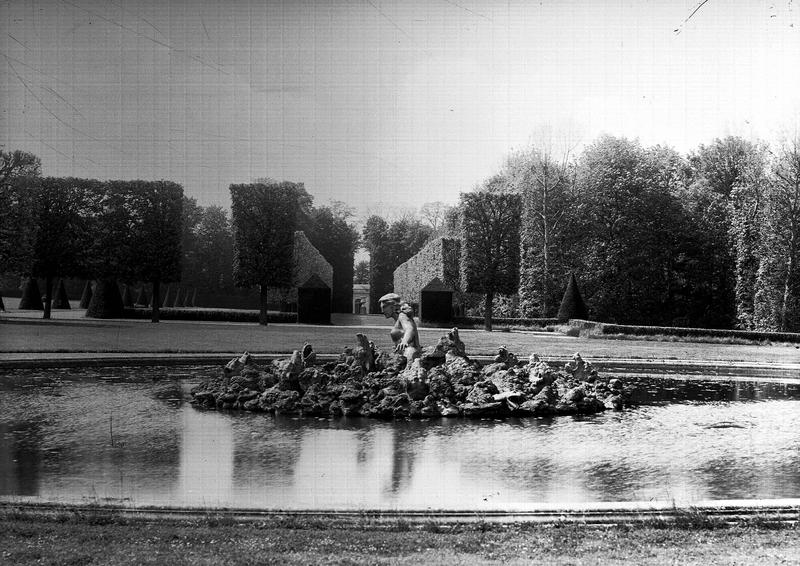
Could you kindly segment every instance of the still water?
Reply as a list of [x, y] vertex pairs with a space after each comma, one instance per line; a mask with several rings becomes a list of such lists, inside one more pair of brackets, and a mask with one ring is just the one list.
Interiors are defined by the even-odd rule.
[[452, 419], [406, 422], [278, 417], [241, 412], [227, 413], [195, 409], [189, 402], [189, 389], [204, 376], [220, 371], [215, 367], [123, 368], [8, 371], [0, 382], [0, 500], [17, 500], [284, 509], [514, 509], [540, 504], [570, 504], [613, 501], [674, 501], [685, 504], [707, 499], [800, 498], [800, 384], [748, 381], [725, 381], [625, 376], [626, 383], [635, 385], [639, 406], [619, 413], [609, 412], [594, 416], [474, 421]]

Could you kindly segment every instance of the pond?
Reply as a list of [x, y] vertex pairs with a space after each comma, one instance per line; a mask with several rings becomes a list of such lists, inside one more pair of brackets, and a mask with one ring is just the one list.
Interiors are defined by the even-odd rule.
[[800, 498], [800, 384], [757, 381], [714, 381], [696, 378], [624, 376], [626, 383], [636, 386], [635, 408], [583, 417], [470, 421], [455, 419], [392, 422], [347, 418], [326, 419], [278, 417], [259, 413], [202, 411], [189, 403], [189, 389], [205, 376], [218, 373], [217, 367], [8, 370], [0, 383], [0, 496], [2, 500], [279, 509], [522, 509], [538, 505], [639, 501], [674, 501], [680, 504], [709, 500]]

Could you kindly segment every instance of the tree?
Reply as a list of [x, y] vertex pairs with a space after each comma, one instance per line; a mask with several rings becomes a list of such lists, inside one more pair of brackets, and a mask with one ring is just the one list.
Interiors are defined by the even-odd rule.
[[583, 209], [574, 222], [576, 249], [581, 251], [579, 267], [584, 279], [584, 289], [592, 305], [592, 316], [602, 320], [650, 324], [668, 324], [686, 309], [682, 280], [685, 275], [684, 265], [692, 252], [689, 219], [678, 195], [682, 186], [682, 159], [674, 151], [658, 147], [645, 149], [637, 142], [606, 136], [598, 140], [584, 151], [579, 161], [577, 187]]
[[588, 316], [588, 309], [580, 293], [574, 273], [570, 273], [568, 284], [562, 299], [557, 316], [559, 322], [568, 322], [571, 318], [584, 319]]
[[776, 155], [769, 174], [769, 182], [767, 187], [762, 237], [759, 249], [760, 261], [757, 275], [754, 305], [754, 326], [761, 330], [792, 332], [800, 331], [800, 138], [796, 137], [782, 144]]
[[36, 191], [36, 221], [37, 229], [33, 249], [33, 262], [31, 268], [31, 275], [45, 279], [44, 319], [49, 319], [51, 315], [54, 282], [56, 278], [82, 275], [86, 272], [87, 256], [91, 240], [91, 201], [98, 189], [99, 182], [85, 179], [47, 177], [40, 180], [31, 190]]
[[41, 174], [41, 163], [38, 157], [30, 153], [18, 150], [15, 150], [10, 152], [0, 149], [0, 184], [4, 183], [8, 180], [15, 177], [39, 177]]
[[272, 287], [286, 288], [292, 286], [292, 269], [294, 234], [297, 224], [298, 199], [305, 191], [302, 183], [283, 182], [266, 184], [230, 185], [234, 239], [234, 278], [236, 286], [251, 287], [257, 284], [260, 288], [260, 307], [259, 324], [267, 325], [267, 311], [268, 289]]
[[331, 303], [333, 312], [351, 312], [352, 306], [354, 255], [359, 243], [359, 234], [355, 226], [348, 224], [347, 220], [352, 213], [348, 208], [339, 203], [332, 203], [332, 206], [327, 206], [311, 209], [304, 231], [310, 242], [323, 256], [333, 268], [333, 282], [331, 292]]
[[570, 218], [580, 213], [581, 207], [574, 194], [574, 174], [569, 162], [569, 155], [566, 151], [559, 162], [554, 159], [549, 148], [532, 147], [510, 156], [504, 169], [502, 188], [520, 194], [522, 198], [521, 241], [520, 308], [524, 316], [551, 316], [558, 301], [561, 282], [570, 269], [567, 236], [567, 228]]
[[200, 259], [200, 251], [197, 232], [204, 212], [203, 207], [199, 206], [196, 199], [184, 195], [182, 206], [182, 226], [181, 241], [182, 257], [181, 280], [185, 283], [192, 286], [197, 285], [203, 266]]
[[459, 206], [462, 213], [462, 256], [461, 260], [462, 280], [466, 291], [485, 294], [484, 327], [487, 331], [492, 331], [492, 315], [493, 301], [495, 293], [508, 294], [516, 293], [519, 285], [519, 271], [521, 200], [519, 194], [482, 192], [461, 193]]
[[693, 225], [698, 228], [698, 248], [702, 248], [705, 276], [698, 279], [698, 292], [702, 292], [709, 311], [705, 321], [709, 326], [730, 327], [735, 324], [741, 328], [752, 328], [754, 287], [758, 265], [754, 237], [754, 230], [762, 207], [758, 203], [762, 189], [765, 163], [763, 147], [738, 137], [729, 136], [722, 139], [715, 139], [710, 145], [702, 145], [689, 156], [689, 183], [686, 195], [686, 205], [691, 212]]
[[197, 279], [198, 285], [214, 292], [231, 289], [233, 285], [233, 236], [229, 216], [226, 210], [218, 206], [202, 207], [200, 221], [197, 227], [195, 236], [197, 272]]
[[34, 198], [36, 193], [30, 188], [35, 185], [33, 179], [40, 176], [40, 159], [34, 155], [20, 150], [8, 151], [0, 149], [0, 273], [29, 274], [36, 224], [34, 220], [35, 208]]
[[420, 209], [420, 215], [428, 224], [432, 228], [433, 233], [437, 233], [444, 225], [446, 214], [451, 207], [440, 201], [424, 203]]
[[389, 277], [390, 267], [386, 252], [386, 244], [388, 237], [388, 223], [381, 217], [372, 214], [367, 220], [362, 232], [362, 239], [364, 247], [370, 256], [369, 265], [369, 278], [370, 290], [369, 294], [370, 306], [369, 312], [378, 312], [378, 299], [383, 295], [391, 291], [393, 283]]
[[367, 284], [369, 281], [369, 261], [361, 260], [356, 263], [354, 270], [354, 280], [353, 280], [355, 284]]
[[127, 181], [109, 181], [92, 186], [90, 201], [92, 222], [91, 227], [92, 241], [87, 258], [87, 278], [95, 279], [96, 283], [86, 313], [86, 317], [105, 318], [120, 317], [123, 313], [121, 296], [117, 284], [117, 280], [135, 280], [137, 276], [133, 256], [135, 218], [131, 201], [132, 195]]
[[131, 235], [131, 279], [150, 282], [152, 286], [152, 309], [151, 322], [159, 323], [160, 284], [180, 281], [181, 277], [183, 226], [183, 205], [185, 201], [182, 187], [175, 183], [167, 181], [146, 182], [142, 181], [132, 181], [127, 188], [130, 193], [129, 200], [134, 219]]
[[379, 312], [378, 299], [383, 295], [393, 291], [393, 276], [394, 270], [418, 252], [423, 247], [430, 237], [432, 230], [417, 220], [407, 216], [396, 220], [390, 226], [384, 219], [373, 215], [367, 221], [362, 233], [364, 246], [370, 255], [369, 273], [370, 277], [370, 312]]

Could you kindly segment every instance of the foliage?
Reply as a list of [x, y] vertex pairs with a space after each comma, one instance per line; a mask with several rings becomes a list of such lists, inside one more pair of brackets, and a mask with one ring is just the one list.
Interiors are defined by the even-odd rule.
[[131, 252], [132, 262], [130, 268], [136, 280], [147, 281], [172, 282], [181, 280], [183, 225], [183, 206], [184, 202], [183, 189], [180, 185], [166, 181], [147, 182], [141, 181], [132, 181], [127, 187], [129, 204], [132, 209], [133, 216]]
[[534, 147], [512, 154], [507, 161], [501, 177], [496, 179], [495, 186], [500, 190], [518, 193], [522, 196], [520, 290], [520, 310], [525, 315], [551, 316], [559, 300], [560, 284], [571, 268], [569, 226], [575, 215], [580, 214], [583, 205], [576, 203], [574, 192], [574, 168], [570, 166], [566, 154], [561, 161], [556, 161], [547, 149]]
[[361, 260], [356, 263], [354, 270], [354, 276], [353, 280], [354, 284], [365, 284], [369, 283], [369, 261], [365, 260]]
[[30, 153], [19, 150], [7, 151], [0, 149], [0, 185], [12, 178], [19, 177], [37, 177], [41, 175], [41, 162], [38, 157]]
[[580, 252], [580, 270], [593, 319], [623, 322], [668, 322], [693, 308], [691, 267], [696, 259], [696, 249], [691, 220], [680, 197], [683, 186], [683, 159], [673, 150], [657, 147], [645, 149], [637, 142], [605, 136], [585, 150], [578, 164], [577, 190], [583, 209], [575, 222], [574, 244]]
[[[196, 285], [200, 279], [204, 266], [200, 257], [202, 253], [198, 236], [199, 227], [204, 216], [205, 209], [197, 204], [197, 199], [183, 195], [182, 203], [181, 242], [182, 257], [181, 266], [181, 281], [191, 285]], [[230, 255], [228, 259], [232, 262]]]
[[359, 233], [355, 227], [347, 221], [352, 212], [338, 202], [331, 205], [317, 208], [312, 208], [309, 212], [303, 229], [311, 243], [324, 257], [333, 269], [333, 280], [331, 288], [333, 312], [350, 312], [352, 300], [354, 267], [354, 255], [359, 243]]
[[393, 291], [394, 270], [414, 255], [423, 247], [431, 234], [431, 229], [423, 224], [418, 220], [407, 217], [395, 221], [390, 225], [383, 219], [374, 215], [368, 218], [362, 233], [364, 246], [370, 255], [370, 312], [379, 312], [378, 299], [383, 295]]
[[35, 179], [40, 176], [41, 165], [39, 158], [29, 153], [18, 150], [8, 151], [0, 149], [0, 273], [29, 274], [36, 230], [35, 211]]
[[442, 283], [456, 291], [460, 289], [459, 274], [460, 242], [454, 239], [438, 238], [429, 242], [416, 254], [398, 267], [393, 274], [393, 290], [405, 300], [416, 304], [420, 303], [420, 291], [435, 278], [439, 279]]
[[291, 287], [292, 254], [296, 221], [298, 193], [302, 186], [291, 182], [282, 182], [270, 184], [231, 185], [232, 211], [232, 220], [234, 236], [234, 280], [236, 285], [242, 287]]
[[783, 144], [778, 151], [769, 174], [769, 180], [766, 193], [762, 240], [759, 251], [760, 261], [755, 288], [754, 307], [754, 325], [756, 329], [786, 332], [800, 330], [800, 138], [796, 138]]
[[698, 255], [704, 258], [703, 263], [697, 266], [702, 272], [695, 280], [695, 296], [707, 306], [707, 314], [690, 316], [702, 325], [726, 327], [736, 324], [744, 328], [752, 327], [754, 287], [758, 261], [753, 257], [755, 241], [754, 232], [760, 210], [757, 202], [761, 191], [764, 164], [763, 147], [738, 137], [729, 136], [722, 139], [715, 139], [710, 145], [702, 145], [688, 157], [688, 188], [686, 194], [686, 203], [696, 230]]
[[85, 316], [91, 318], [118, 318], [122, 317], [124, 308], [121, 295], [116, 280], [112, 277], [106, 277], [98, 280], [87, 309]]
[[260, 286], [261, 292], [261, 324], [267, 324], [267, 292], [270, 287], [286, 288], [292, 285], [292, 267], [294, 236], [300, 199], [305, 192], [303, 185], [289, 182], [274, 182], [269, 184], [231, 185], [232, 215], [234, 238], [233, 272], [235, 285], [242, 287]]
[[574, 274], [570, 274], [569, 280], [558, 313], [557, 318], [559, 322], [565, 322], [571, 319], [585, 319], [588, 315], [588, 309], [580, 293], [576, 279]]
[[[461, 247], [461, 280], [464, 291], [485, 294], [485, 328], [491, 331], [492, 302], [495, 294], [515, 294], [519, 284], [519, 259], [520, 249], [519, 230], [521, 211], [521, 197], [517, 194], [482, 192], [462, 193], [460, 200], [461, 220], [463, 233]], [[492, 179], [485, 185], [490, 187]]]
[[[245, 322], [249, 323], [260, 322], [260, 311], [250, 310], [239, 310], [221, 309], [175, 308], [167, 307], [160, 310], [160, 319], [167, 320], [230, 322]], [[296, 313], [280, 312], [267, 312], [267, 322], [278, 323], [294, 323], [298, 320]], [[145, 319], [150, 317], [149, 310], [130, 308], [124, 309], [123, 317], [133, 319]]]
[[213, 292], [228, 291], [233, 289], [233, 236], [229, 216], [226, 210], [218, 206], [208, 206], [200, 209], [200, 219], [194, 232], [194, 254], [196, 265], [194, 283]]

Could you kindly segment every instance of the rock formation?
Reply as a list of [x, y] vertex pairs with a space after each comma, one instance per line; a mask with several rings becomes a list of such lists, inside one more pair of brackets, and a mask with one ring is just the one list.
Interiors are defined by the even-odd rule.
[[400, 354], [380, 351], [362, 334], [357, 335], [358, 346], [346, 348], [336, 361], [317, 365], [312, 345], [306, 344], [289, 358], [259, 364], [246, 352], [226, 365], [219, 377], [204, 382], [192, 390], [193, 401], [198, 406], [220, 409], [238, 409], [294, 415], [323, 416], [361, 416], [385, 419], [463, 416], [469, 418], [499, 418], [511, 416], [545, 416], [594, 413], [608, 409], [621, 410], [625, 405], [626, 391], [620, 379], [601, 380], [594, 368], [577, 353], [562, 371], [555, 369], [532, 353], [526, 363], [502, 346], [493, 362], [483, 366], [467, 357], [465, 347], [455, 327], [434, 346], [427, 348], [408, 368], [406, 358]]

